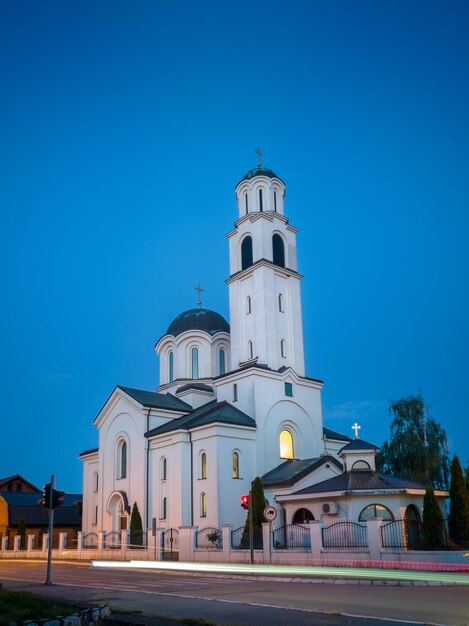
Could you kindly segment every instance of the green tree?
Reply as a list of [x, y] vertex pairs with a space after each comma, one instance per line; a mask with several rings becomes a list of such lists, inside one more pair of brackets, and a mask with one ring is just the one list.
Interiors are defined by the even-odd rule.
[[26, 547], [26, 522], [25, 518], [20, 518], [18, 522], [17, 531], [17, 536], [18, 534], [21, 538], [20, 543], [20, 549], [25, 551]]
[[418, 396], [409, 396], [396, 401], [391, 401], [389, 411], [393, 418], [391, 425], [389, 442], [384, 443], [380, 452], [377, 456], [377, 468], [387, 474], [427, 484], [431, 484], [437, 489], [446, 489], [448, 485], [449, 471], [449, 464], [446, 431], [432, 418], [427, 416], [426, 406], [423, 398], [420, 393]]
[[469, 493], [469, 463], [468, 466], [466, 468], [465, 477], [466, 487]]
[[433, 550], [443, 548], [445, 544], [445, 527], [442, 513], [432, 486], [428, 486], [424, 497], [423, 508], [422, 533], [422, 545], [423, 549]]
[[132, 545], [143, 546], [143, 528], [141, 516], [136, 502], [135, 501], [131, 511], [130, 526], [130, 542]]
[[[262, 548], [262, 523], [265, 522], [263, 513], [266, 503], [261, 477], [256, 477], [251, 486], [253, 532], [253, 544], [255, 548]], [[241, 541], [241, 547], [249, 547], [249, 511], [248, 513]]]
[[469, 539], [469, 492], [467, 488], [464, 474], [460, 463], [458, 457], [454, 454], [451, 464], [450, 501], [450, 510], [448, 518], [448, 527], [450, 536], [453, 541], [458, 544]]

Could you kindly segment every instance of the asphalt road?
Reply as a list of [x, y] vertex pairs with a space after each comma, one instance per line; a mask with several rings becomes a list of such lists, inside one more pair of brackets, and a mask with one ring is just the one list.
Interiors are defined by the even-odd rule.
[[88, 563], [72, 563], [54, 562], [52, 572], [53, 587], [44, 587], [46, 564], [42, 561], [0, 561], [0, 579], [7, 588], [24, 588], [31, 591], [73, 601], [109, 604], [114, 611], [125, 611], [128, 617], [135, 616], [135, 623], [145, 616], [151, 620], [140, 623], [153, 624], [152, 618], [163, 615], [180, 618], [203, 618], [224, 626], [264, 626], [342, 625], [355, 626], [364, 623], [368, 626], [383, 625], [382, 619], [401, 623], [416, 622], [426, 624], [469, 626], [469, 586], [424, 586], [408, 587], [362, 584], [348, 584], [344, 581], [283, 582], [279, 580], [255, 580], [241, 577], [231, 578], [209, 575], [164, 573], [159, 571], [114, 569], [110, 570], [94, 568]]

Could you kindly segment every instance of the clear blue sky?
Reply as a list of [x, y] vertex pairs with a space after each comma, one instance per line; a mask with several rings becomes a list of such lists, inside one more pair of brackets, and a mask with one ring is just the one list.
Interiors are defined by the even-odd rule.
[[40, 486], [55, 472], [59, 489], [81, 491], [80, 451], [98, 444], [93, 419], [116, 384], [153, 389], [159, 380], [154, 345], [177, 314], [196, 305], [196, 282], [205, 286], [204, 305], [228, 316], [228, 246], [225, 236], [236, 218], [234, 185], [256, 162], [255, 147], [261, 145], [264, 166], [272, 168], [287, 184], [286, 213], [299, 232], [298, 245], [308, 375], [326, 380], [323, 396], [325, 425], [350, 435], [352, 422], [359, 420], [362, 437], [380, 445], [389, 433], [388, 401], [422, 390], [434, 416], [447, 431], [451, 448], [465, 465], [469, 458], [469, 422], [467, 406], [468, 340], [469, 3], [453, 1], [332, 1], [206, 2], [17, 0], [0, 4], [0, 146], [1, 380], [0, 476], [19, 473]]

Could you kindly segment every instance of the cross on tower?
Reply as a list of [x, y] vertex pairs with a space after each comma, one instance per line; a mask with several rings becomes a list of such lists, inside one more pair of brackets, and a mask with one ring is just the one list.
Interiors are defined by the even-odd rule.
[[197, 292], [198, 290], [198, 300], [197, 305], [198, 303], [199, 308], [202, 308], [201, 296], [201, 292], [205, 291], [204, 290], [200, 285], [200, 283], [194, 288]]
[[261, 157], [263, 153], [261, 151], [259, 146], [255, 151], [258, 157], [258, 163], [257, 165], [259, 169], [261, 166]]
[[355, 432], [355, 439], [358, 439], [358, 432], [361, 428], [361, 425], [360, 427], [356, 421], [355, 424], [351, 427]]

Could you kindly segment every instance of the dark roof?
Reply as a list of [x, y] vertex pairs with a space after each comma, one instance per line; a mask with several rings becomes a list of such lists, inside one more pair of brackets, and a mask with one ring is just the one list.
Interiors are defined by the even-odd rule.
[[338, 469], [342, 470], [342, 465], [338, 460], [331, 456], [326, 455], [320, 457], [308, 459], [295, 459], [287, 460], [277, 467], [266, 473], [262, 478], [263, 487], [277, 485], [286, 486], [291, 486], [306, 476], [314, 470], [327, 463], [335, 465]]
[[228, 424], [246, 426], [256, 428], [256, 421], [226, 401], [216, 402], [215, 400], [200, 407], [189, 414], [173, 420], [153, 429], [145, 434], [146, 438], [161, 434], [178, 430], [191, 430], [198, 427], [217, 422]]
[[192, 389], [201, 391], [212, 392], [213, 394], [213, 388], [212, 386], [201, 383], [188, 383], [176, 389], [176, 393], [178, 393]]
[[[42, 504], [42, 494], [14, 492], [2, 492], [1, 495], [8, 504], [9, 526], [16, 526], [21, 518], [25, 518], [26, 526], [42, 526], [47, 527], [48, 523], [48, 511]], [[64, 504], [54, 509], [54, 526], [75, 526], [80, 528], [82, 523], [81, 508], [77, 504], [82, 502], [82, 494], [65, 494], [64, 499]]]
[[272, 170], [262, 167], [257, 167], [252, 169], [248, 171], [238, 183], [236, 186], [238, 186], [241, 182], [245, 180], [249, 180], [257, 176], [265, 176], [269, 178], [276, 178], [282, 182], [283, 182]]
[[190, 405], [170, 394], [164, 394], [157, 392], [130, 388], [118, 385], [117, 388], [123, 391], [145, 407], [152, 408], [158, 408], [185, 412], [193, 410]]
[[346, 451], [359, 450], [379, 450], [379, 446], [370, 443], [358, 438], [353, 439], [338, 452]]
[[421, 489], [425, 492], [426, 486], [420, 483], [389, 476], [369, 470], [352, 470], [300, 490], [293, 495], [306, 494], [313, 494], [318, 493], [369, 490]]
[[38, 493], [41, 493], [41, 490], [36, 486], [22, 476], [18, 474], [16, 474], [4, 478], [0, 478], [0, 488], [8, 483], [12, 481], [17, 481], [19, 480], [23, 482]]
[[93, 453], [95, 453], [99, 451], [99, 447], [97, 447], [93, 448], [87, 449], [78, 454], [79, 458], [80, 457]]
[[186, 331], [191, 330], [197, 330], [204, 331], [212, 335], [218, 332], [230, 333], [230, 327], [228, 323], [220, 314], [208, 309], [200, 308], [188, 310], [182, 313], [173, 320], [169, 326], [166, 335], [172, 335], [176, 337]]
[[353, 440], [350, 437], [346, 436], [326, 427], [323, 427], [323, 434], [325, 438], [336, 440], [349, 442]]

